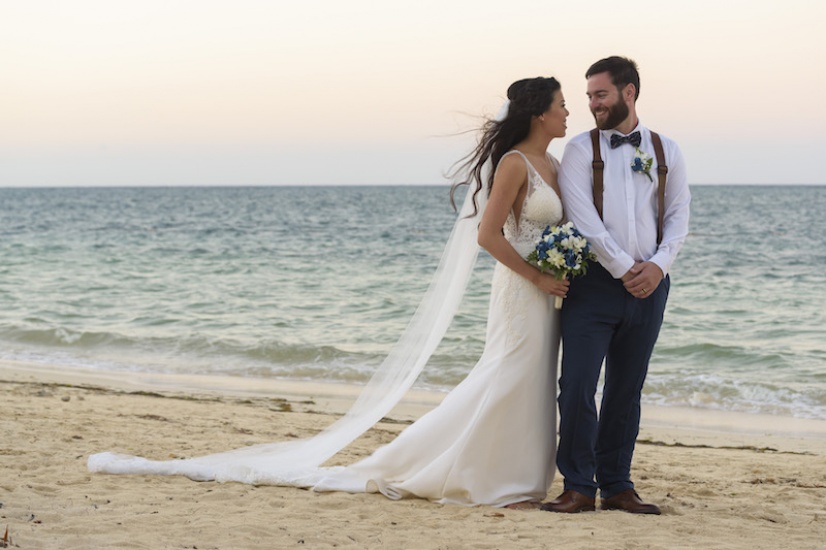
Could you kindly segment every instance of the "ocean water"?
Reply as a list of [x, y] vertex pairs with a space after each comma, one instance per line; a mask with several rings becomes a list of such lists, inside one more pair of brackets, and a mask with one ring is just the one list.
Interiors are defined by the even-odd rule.
[[[364, 383], [406, 326], [430, 280], [455, 217], [444, 186], [423, 187], [328, 187], [0, 189], [0, 357], [73, 369], [212, 374], [257, 378], [309, 379], [351, 383]], [[826, 218], [826, 186], [694, 186], [691, 233], [672, 271], [672, 287], [665, 323], [652, 362], [643, 400], [648, 403], [826, 419]], [[482, 350], [492, 259], [483, 251], [460, 313], [416, 385], [445, 391], [457, 383], [474, 364]]]

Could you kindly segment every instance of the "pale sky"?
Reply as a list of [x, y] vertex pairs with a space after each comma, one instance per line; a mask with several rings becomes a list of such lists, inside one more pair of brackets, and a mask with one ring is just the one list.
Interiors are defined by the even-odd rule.
[[[509, 84], [522, 77], [557, 76], [570, 109], [568, 138], [594, 126], [587, 107], [584, 72], [592, 62], [610, 55], [625, 55], [639, 62], [642, 89], [637, 108], [642, 122], [681, 144], [692, 184], [737, 183], [825, 183], [826, 117], [823, 94], [826, 89], [826, 1], [820, 0], [565, 1], [503, 0], [134, 0], [28, 0], [0, 3], [0, 186], [379, 184], [439, 184], [450, 165], [472, 147], [479, 116], [497, 112]], [[552, 141], [550, 151], [560, 158], [567, 138]]]

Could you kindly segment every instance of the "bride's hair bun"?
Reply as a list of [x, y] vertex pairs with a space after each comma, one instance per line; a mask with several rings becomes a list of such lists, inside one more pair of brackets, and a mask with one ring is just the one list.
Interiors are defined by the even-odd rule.
[[536, 77], [519, 80], [510, 85], [507, 91], [507, 97], [511, 101], [510, 110], [513, 115], [520, 114], [530, 116], [538, 116], [543, 113], [549, 108], [552, 101], [554, 92], [560, 89], [560, 83], [553, 77]]

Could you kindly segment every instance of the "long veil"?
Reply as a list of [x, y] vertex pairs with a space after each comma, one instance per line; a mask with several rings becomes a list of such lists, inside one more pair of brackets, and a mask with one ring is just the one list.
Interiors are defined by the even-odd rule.
[[352, 442], [390, 412], [411, 387], [445, 334], [462, 300], [478, 255], [477, 230], [486, 201], [485, 192], [477, 194], [478, 209], [474, 216], [473, 185], [468, 191], [430, 285], [407, 327], [347, 413], [315, 436], [305, 439], [256, 445], [190, 459], [157, 461], [135, 456], [106, 452], [90, 455], [87, 464], [89, 471], [119, 474], [146, 474], [183, 475], [195, 480], [234, 481], [258, 485], [264, 484], [311, 487], [330, 472], [341, 468], [322, 468], [321, 464]]

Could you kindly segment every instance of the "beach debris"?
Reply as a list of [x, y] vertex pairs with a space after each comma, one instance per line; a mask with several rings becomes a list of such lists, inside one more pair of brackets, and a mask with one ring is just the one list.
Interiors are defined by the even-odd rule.
[[505, 517], [504, 513], [498, 512], [489, 512], [491, 513], [487, 513], [483, 514], [484, 517], [499, 518]]
[[269, 408], [270, 411], [277, 412], [293, 412], [292, 405], [288, 402], [281, 402], [272, 407]]
[[242, 434], [247, 435], [251, 435], [254, 433], [251, 429], [234, 426], [232, 426], [232, 430], [233, 432]]
[[5, 531], [5, 533], [3, 537], [0, 541], [0, 548], [6, 548], [10, 547], [11, 544], [12, 546], [12, 541], [10, 536], [9, 533], [9, 528], [7, 524]]
[[801, 481], [796, 478], [755, 478], [747, 482], [753, 485], [771, 484], [772, 485], [788, 485], [799, 488], [818, 489], [826, 488], [826, 485], [817, 483], [808, 483]]
[[671, 443], [649, 439], [638, 439], [637, 444], [645, 444], [654, 446], [683, 448], [704, 449], [735, 450], [743, 450], [764, 453], [794, 454], [798, 455], [813, 454], [809, 452], [796, 452], [788, 451], [780, 452], [778, 449], [769, 447], [760, 447], [744, 445], [740, 446], [716, 446], [705, 444], [686, 444], [679, 442], [675, 442]]
[[163, 422], [167, 422], [171, 421], [167, 418], [156, 414], [144, 414], [140, 415], [135, 415], [139, 418], [147, 420], [151, 420]]

